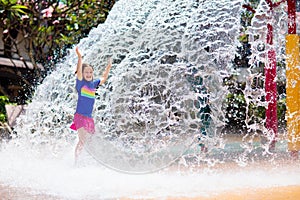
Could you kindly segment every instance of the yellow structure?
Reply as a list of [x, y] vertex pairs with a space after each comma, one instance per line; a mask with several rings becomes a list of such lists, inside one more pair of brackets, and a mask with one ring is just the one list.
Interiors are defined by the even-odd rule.
[[300, 151], [300, 72], [299, 39], [299, 35], [295, 34], [290, 34], [286, 36], [286, 92], [287, 120], [288, 142], [288, 147], [289, 151], [295, 152], [296, 151]]

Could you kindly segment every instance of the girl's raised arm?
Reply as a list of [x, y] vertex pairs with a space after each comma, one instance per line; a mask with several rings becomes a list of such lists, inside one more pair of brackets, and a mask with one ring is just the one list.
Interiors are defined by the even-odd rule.
[[104, 72], [103, 72], [100, 84], [101, 85], [105, 83], [108, 77], [109, 72], [112, 66], [112, 60], [110, 57], [108, 60], [108, 64]]
[[78, 45], [76, 48], [76, 53], [78, 57], [77, 69], [76, 71], [77, 75], [77, 79], [80, 80], [82, 80], [83, 76], [82, 75], [82, 56], [78, 48]]

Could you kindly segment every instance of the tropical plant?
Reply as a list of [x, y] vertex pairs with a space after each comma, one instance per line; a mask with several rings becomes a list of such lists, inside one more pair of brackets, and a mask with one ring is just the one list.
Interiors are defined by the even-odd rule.
[[[91, 29], [99, 24], [104, 22], [110, 10], [115, 2], [114, 0], [44, 0], [40, 1], [34, 0], [0, 0], [0, 25], [3, 29], [3, 41], [5, 45], [4, 51], [5, 57], [11, 57], [12, 54], [17, 54], [21, 60], [23, 59], [21, 55], [20, 45], [21, 43], [25, 44], [25, 49], [30, 60], [37, 69], [37, 63], [41, 64], [46, 68], [50, 70], [54, 63], [63, 57], [66, 53], [67, 48], [76, 43], [83, 37], [87, 35]], [[23, 36], [21, 40], [16, 37], [20, 34]]]
[[4, 96], [0, 96], [0, 122], [5, 122], [7, 120], [6, 116], [6, 112], [5, 105], [9, 103], [9, 101], [8, 97]]

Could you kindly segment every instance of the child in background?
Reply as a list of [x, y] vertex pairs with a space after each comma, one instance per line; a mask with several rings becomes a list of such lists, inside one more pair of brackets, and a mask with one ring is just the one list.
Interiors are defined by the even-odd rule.
[[82, 56], [77, 46], [76, 49], [76, 53], [78, 57], [77, 70], [75, 73], [77, 74], [76, 83], [76, 89], [78, 93], [77, 108], [74, 117], [73, 122], [70, 128], [73, 130], [77, 130], [79, 140], [75, 149], [75, 162], [77, 161], [78, 157], [82, 150], [86, 140], [89, 134], [94, 134], [95, 130], [94, 125], [94, 121], [92, 117], [92, 113], [95, 100], [95, 96], [96, 88], [100, 85], [104, 84], [106, 82], [107, 78], [112, 65], [112, 61], [110, 57], [108, 63], [108, 64], [104, 71], [101, 79], [95, 79], [93, 74], [94, 70], [92, 66], [88, 64], [82, 62]]

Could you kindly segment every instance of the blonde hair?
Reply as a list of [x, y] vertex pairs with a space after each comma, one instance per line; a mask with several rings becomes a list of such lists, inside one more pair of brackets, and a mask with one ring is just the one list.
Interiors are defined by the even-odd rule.
[[[94, 70], [93, 66], [91, 66], [91, 65], [86, 63], [82, 63], [82, 74], [83, 72], [86, 67], [90, 67]], [[77, 71], [75, 71], [75, 74], [77, 74]]]
[[86, 67], [90, 67], [94, 70], [93, 66], [89, 65], [91, 64], [83, 63], [82, 66], [82, 73]]

